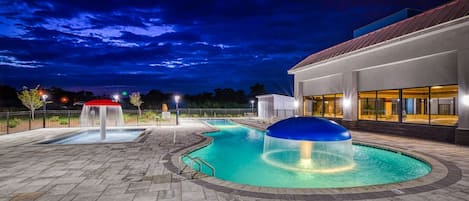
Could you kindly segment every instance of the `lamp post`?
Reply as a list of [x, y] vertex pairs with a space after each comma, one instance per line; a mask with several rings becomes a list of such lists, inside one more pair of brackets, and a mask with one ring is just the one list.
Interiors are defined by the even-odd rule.
[[253, 110], [255, 101], [254, 100], [250, 100], [251, 106], [251, 113], [255, 113], [254, 112]]
[[114, 102], [119, 102], [119, 96], [120, 95], [117, 94], [113, 95]]
[[176, 105], [176, 125], [179, 125], [179, 108], [178, 104], [180, 99], [180, 96], [179, 95], [175, 95], [174, 98]]
[[43, 128], [45, 128], [46, 124], [46, 107], [48, 95], [44, 94], [43, 96], [42, 94], [43, 108]]

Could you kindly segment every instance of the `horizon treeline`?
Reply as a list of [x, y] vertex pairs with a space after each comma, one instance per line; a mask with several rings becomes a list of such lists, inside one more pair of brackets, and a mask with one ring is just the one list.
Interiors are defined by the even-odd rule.
[[[248, 94], [243, 90], [237, 90], [230, 88], [219, 88], [215, 89], [211, 92], [204, 92], [192, 95], [186, 94], [179, 94], [182, 98], [179, 105], [186, 108], [241, 108], [250, 107], [250, 100], [255, 100], [255, 96], [262, 95], [267, 93], [263, 84], [256, 83], [251, 86]], [[88, 91], [77, 91], [79, 92], [68, 91], [58, 87], [52, 87], [48, 88], [40, 88], [40, 90], [49, 95], [47, 109], [81, 109], [83, 103], [90, 100], [102, 98], [110, 98], [110, 96], [96, 95], [92, 92]], [[142, 109], [161, 109], [163, 103], [171, 107], [174, 106], [174, 93], [166, 93], [157, 89], [153, 89], [144, 94], [140, 92], [143, 102]], [[0, 85], [0, 111], [16, 111], [26, 109], [16, 95], [21, 91], [9, 86], [4, 85]], [[119, 94], [121, 104], [124, 109], [137, 109], [130, 104], [129, 97], [131, 93], [140, 91], [128, 91], [127, 94]]]

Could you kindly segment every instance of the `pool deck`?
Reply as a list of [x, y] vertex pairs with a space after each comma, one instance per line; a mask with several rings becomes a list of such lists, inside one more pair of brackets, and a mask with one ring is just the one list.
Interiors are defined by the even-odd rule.
[[[214, 131], [214, 128], [195, 120], [181, 119], [181, 126], [148, 127], [149, 133], [143, 142], [79, 145], [37, 145], [33, 143], [81, 130], [77, 128], [57, 129], [41, 129], [25, 132], [0, 136], [0, 201], [9, 200], [87, 201], [124, 200], [134, 201], [157, 200], [215, 200], [220, 201], [231, 200], [235, 201], [247, 200], [354, 200], [469, 200], [469, 147], [416, 139], [380, 134], [352, 131], [354, 141], [375, 144], [422, 155], [441, 164], [442, 169], [435, 172], [423, 186], [423, 180], [400, 189], [399, 185], [390, 187], [366, 187], [346, 189], [322, 189], [313, 194], [311, 189], [306, 189], [302, 192], [289, 189], [272, 189], [269, 194], [260, 188], [245, 186], [238, 190], [239, 185], [221, 181], [211, 177], [192, 179], [186, 174], [180, 175], [176, 174], [177, 157], [186, 151], [211, 142], [200, 134], [204, 132]], [[236, 120], [258, 128], [265, 128], [267, 124], [261, 124], [254, 120]], [[176, 133], [176, 143], [172, 142]]]

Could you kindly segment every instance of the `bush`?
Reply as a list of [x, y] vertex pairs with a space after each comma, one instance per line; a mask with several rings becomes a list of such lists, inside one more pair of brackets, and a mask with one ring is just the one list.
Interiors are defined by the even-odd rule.
[[130, 118], [130, 114], [126, 113], [124, 113], [123, 116], [124, 122], [128, 122]]
[[67, 125], [69, 123], [67, 118], [60, 118], [59, 123], [61, 125]]
[[15, 128], [21, 121], [21, 120], [17, 118], [12, 118], [14, 119], [10, 119], [8, 122], [8, 127], [11, 128]]
[[143, 117], [148, 120], [155, 120], [157, 117], [156, 113], [152, 111], [146, 111], [145, 113], [144, 111]]
[[59, 116], [53, 116], [49, 118], [49, 121], [54, 122], [58, 122], [60, 118]]

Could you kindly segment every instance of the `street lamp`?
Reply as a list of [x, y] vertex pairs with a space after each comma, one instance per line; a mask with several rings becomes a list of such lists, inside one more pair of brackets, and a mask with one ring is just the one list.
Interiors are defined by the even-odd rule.
[[180, 96], [179, 95], [175, 95], [174, 98], [176, 105], [176, 125], [179, 125], [179, 108], [178, 104], [180, 99]]
[[119, 96], [120, 95], [117, 94], [113, 95], [114, 102], [119, 102]]
[[48, 95], [44, 94], [43, 96], [42, 94], [43, 108], [43, 128], [45, 128], [46, 123], [45, 119], [46, 121], [46, 107]]
[[253, 110], [255, 101], [254, 100], [250, 100], [251, 106], [251, 113], [255, 113], [254, 112]]

